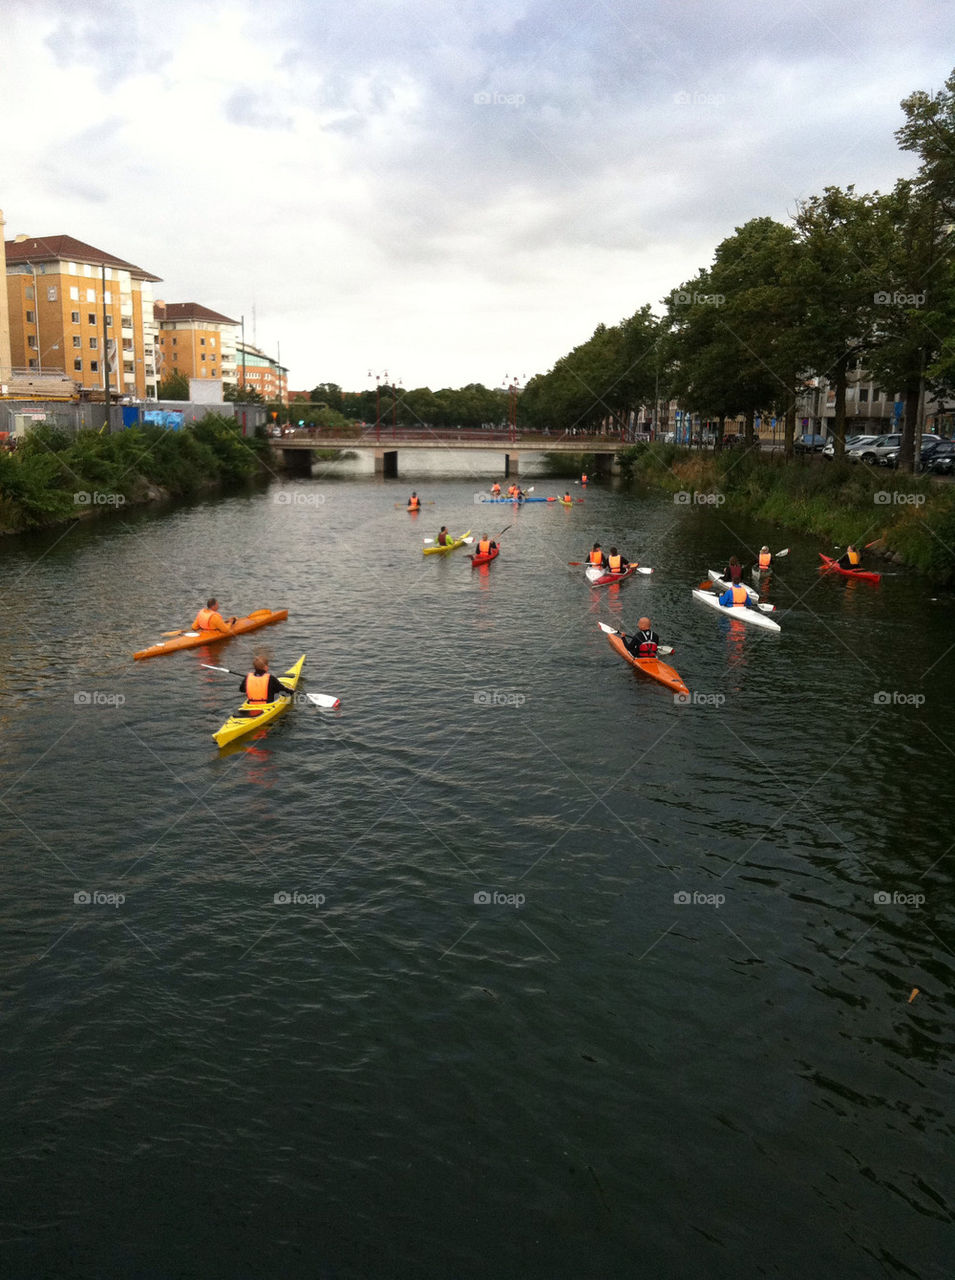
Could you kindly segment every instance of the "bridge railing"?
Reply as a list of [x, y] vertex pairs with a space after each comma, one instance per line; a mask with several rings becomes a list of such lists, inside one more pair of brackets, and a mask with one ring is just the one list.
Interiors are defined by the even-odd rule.
[[579, 430], [563, 431], [519, 431], [515, 434], [506, 429], [391, 427], [382, 425], [380, 431], [374, 427], [358, 429], [353, 433], [342, 434], [339, 429], [330, 430], [319, 427], [294, 429], [275, 438], [275, 443], [312, 441], [327, 446], [356, 444], [385, 446], [402, 442], [446, 444], [462, 443], [481, 444], [496, 447], [511, 445], [537, 445], [545, 452], [549, 447], [570, 445], [585, 452], [589, 446], [625, 445], [648, 437], [643, 432], [630, 436], [624, 431], [585, 433]]

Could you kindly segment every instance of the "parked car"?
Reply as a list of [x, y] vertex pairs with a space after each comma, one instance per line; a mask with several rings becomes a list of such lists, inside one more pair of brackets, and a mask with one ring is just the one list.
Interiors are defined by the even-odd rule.
[[[933, 436], [929, 437], [923, 436], [919, 457], [916, 461], [916, 471], [929, 471], [939, 474], [951, 474], [953, 459], [955, 455], [955, 442], [940, 439]], [[897, 467], [899, 450], [895, 449], [885, 456], [884, 462], [886, 466]]]
[[797, 437], [794, 443], [795, 451], [803, 453], [821, 452], [826, 442], [826, 437], [822, 435], [816, 434], [804, 433]]
[[[899, 450], [902, 438], [900, 432], [881, 436], [876, 441], [863, 445], [857, 445], [847, 452], [847, 459], [854, 461], [860, 461], [867, 464], [884, 464], [885, 459], [888, 454]], [[922, 443], [937, 442], [941, 439], [936, 435], [923, 435]]]
[[[871, 435], [857, 434], [846, 437], [845, 445], [847, 453], [852, 448], [861, 445], [871, 443], [878, 439], [877, 435]], [[834, 458], [835, 446], [835, 442], [834, 437], [829, 436], [823, 448], [822, 453], [823, 457], [831, 460]]]

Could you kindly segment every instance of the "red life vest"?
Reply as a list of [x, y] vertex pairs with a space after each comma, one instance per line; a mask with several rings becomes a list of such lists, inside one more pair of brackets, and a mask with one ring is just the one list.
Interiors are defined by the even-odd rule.
[[622, 556], [618, 554], [616, 555], [610, 555], [608, 558], [608, 567], [611, 572], [620, 572], [622, 567]]
[[748, 593], [745, 587], [738, 585], [733, 585], [731, 589], [733, 597], [733, 606], [745, 605], [748, 599]]
[[603, 566], [603, 554], [601, 550], [595, 549], [590, 552], [589, 556], [591, 564], [598, 566]]
[[268, 693], [270, 677], [268, 673], [260, 674], [251, 671], [246, 678], [246, 697], [248, 702], [265, 702], [269, 700]]
[[647, 658], [652, 659], [656, 657], [658, 647], [656, 642], [651, 640], [646, 639], [641, 641], [638, 648], [637, 657], [642, 658]]

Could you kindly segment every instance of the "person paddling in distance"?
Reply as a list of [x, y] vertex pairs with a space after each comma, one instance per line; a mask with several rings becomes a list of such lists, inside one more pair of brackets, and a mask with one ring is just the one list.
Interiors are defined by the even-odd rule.
[[765, 545], [760, 548], [757, 564], [758, 569], [762, 572], [768, 571], [771, 566], [772, 556], [768, 546]]
[[638, 630], [631, 636], [622, 635], [622, 642], [630, 654], [635, 658], [651, 659], [656, 658], [658, 649], [661, 643], [658, 635], [652, 628], [650, 619], [643, 615], [638, 621]]
[[239, 686], [249, 703], [261, 703], [272, 702], [281, 696], [290, 696], [290, 690], [268, 671], [268, 661], [263, 655], [257, 655], [253, 660], [253, 669], [244, 678]]
[[599, 543], [595, 542], [588, 556], [588, 565], [605, 569], [607, 561]]
[[477, 550], [477, 554], [481, 555], [485, 555], [489, 554], [491, 550], [495, 549], [497, 545], [496, 541], [489, 539], [488, 535], [485, 533], [478, 542]]
[[407, 509], [409, 511], [416, 511], [420, 509], [421, 504], [415, 490], [414, 490], [408, 500]]
[[232, 616], [227, 624], [219, 612], [218, 602], [214, 597], [210, 597], [205, 608], [200, 609], [192, 625], [192, 631], [199, 631], [229, 633], [237, 620], [236, 616]]
[[501, 492], [501, 486], [496, 480], [491, 487], [491, 495], [495, 497], [500, 496]]
[[846, 549], [845, 553], [839, 559], [837, 563], [840, 568], [849, 570], [862, 568], [862, 553], [851, 544]]
[[616, 574], [621, 574], [625, 573], [630, 563], [626, 557], [619, 553], [616, 547], [612, 546], [606, 560], [606, 564], [608, 572]]
[[565, 490], [565, 493], [562, 500], [565, 503], [572, 503], [572, 499], [569, 491]]
[[741, 582], [743, 574], [743, 569], [736, 556], [731, 556], [727, 566], [720, 575], [722, 579], [735, 585]]
[[447, 527], [442, 525], [436, 540], [437, 545], [442, 546], [446, 546], [452, 540], [447, 530]]
[[719, 598], [720, 605], [726, 607], [754, 607], [752, 599], [744, 586], [739, 583], [731, 585]]

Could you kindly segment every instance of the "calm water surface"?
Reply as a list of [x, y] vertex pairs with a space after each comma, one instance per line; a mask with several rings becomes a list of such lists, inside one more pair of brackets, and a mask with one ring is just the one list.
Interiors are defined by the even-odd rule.
[[[424, 481], [316, 478], [238, 497], [2, 542], [2, 868], [4, 1100], [2, 1274], [18, 1277], [939, 1276], [950, 1274], [952, 1250], [952, 597], [903, 572], [874, 587], [817, 574], [819, 544], [649, 495], [591, 487], [580, 506], [477, 507], [473, 477]], [[304, 652], [309, 688], [341, 696], [338, 713], [297, 705], [260, 737], [220, 754], [210, 736], [238, 702], [237, 679], [203, 669], [206, 660], [243, 672], [261, 648], [279, 671]], [[725, 621], [689, 596], [705, 572], [766, 542], [793, 548], [764, 587], [782, 609], [780, 636]], [[133, 663], [132, 652], [186, 622], [213, 591], [228, 612], [288, 606], [288, 622], [218, 647]], [[650, 613], [695, 699], [681, 706], [613, 654], [596, 621], [632, 628]], [[617, 543], [656, 571], [609, 590], [589, 588], [576, 567], [594, 540]], [[423, 558], [422, 541], [441, 526], [504, 535], [497, 562], [474, 571], [463, 553]], [[400, 508], [412, 486], [434, 504], [413, 518]], [[537, 494], [563, 492], [563, 482], [537, 481]], [[125, 900], [74, 902], [79, 891]]]

